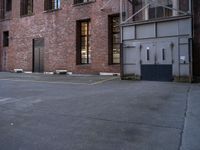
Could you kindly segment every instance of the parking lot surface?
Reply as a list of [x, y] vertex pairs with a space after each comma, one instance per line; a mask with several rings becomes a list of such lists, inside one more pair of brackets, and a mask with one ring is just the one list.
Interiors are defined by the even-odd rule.
[[22, 74], [0, 73], [0, 150], [199, 150], [200, 148], [200, 121], [199, 112], [200, 104], [199, 100], [200, 94], [200, 85], [196, 84], [161, 82], [133, 81], [122, 81], [117, 77], [78, 75], [74, 76], [60, 75]]

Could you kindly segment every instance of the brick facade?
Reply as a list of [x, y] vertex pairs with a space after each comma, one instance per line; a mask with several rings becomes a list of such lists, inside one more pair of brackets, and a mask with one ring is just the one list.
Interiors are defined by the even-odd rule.
[[[1, 70], [8, 71], [12, 70], [16, 68], [21, 68], [27, 71], [32, 71], [33, 46], [32, 41], [36, 38], [44, 37], [45, 41], [44, 54], [44, 69], [46, 72], [50, 71], [54, 71], [57, 69], [66, 69], [75, 73], [88, 73], [111, 72], [120, 72], [120, 65], [109, 65], [108, 60], [108, 15], [119, 13], [119, 3], [115, 1], [110, 4], [114, 9], [108, 9], [105, 11], [101, 11], [101, 7], [108, 1], [104, 0], [97, 0], [91, 3], [80, 5], [74, 5], [72, 0], [61, 0], [61, 9], [59, 10], [48, 12], [44, 12], [44, 0], [34, 0], [34, 6], [33, 10], [34, 14], [30, 16], [20, 17], [20, 0], [13, 0], [12, 5], [12, 19], [3, 21], [0, 22], [0, 30], [1, 36], [3, 31], [9, 30], [10, 34], [10, 43], [9, 48], [2, 48], [2, 35], [0, 38], [0, 45], [1, 59], [5, 59], [0, 61], [5, 63], [1, 65]], [[91, 19], [91, 58], [93, 63], [85, 65], [76, 65], [76, 21], [84, 19]]]
[[[61, 9], [56, 11], [48, 12], [44, 12], [44, 0], [34, 0], [33, 16], [20, 17], [20, 0], [12, 0], [12, 13], [5, 14], [6, 19], [0, 22], [0, 71], [9, 71], [15, 68], [21, 68], [27, 71], [32, 71], [33, 46], [32, 42], [34, 38], [44, 37], [45, 41], [44, 56], [44, 71], [54, 71], [57, 69], [66, 69], [75, 73], [88, 73], [111, 72], [120, 72], [120, 65], [109, 65], [108, 34], [108, 16], [114, 14], [119, 13], [119, 0], [113, 0], [105, 11], [100, 10], [103, 5], [108, 1], [106, 0], [97, 0], [93, 3], [78, 5], [77, 6], [73, 4], [73, 0], [61, 0]], [[76, 60], [76, 20], [91, 19], [91, 58], [92, 63], [87, 65], [77, 65]], [[194, 31], [193, 48], [193, 72], [195, 76], [200, 76], [200, 19], [200, 1], [196, 0], [193, 0], [193, 17], [194, 23], [193, 27]], [[9, 48], [3, 48], [2, 43], [2, 35], [3, 31], [10, 31], [10, 43]]]

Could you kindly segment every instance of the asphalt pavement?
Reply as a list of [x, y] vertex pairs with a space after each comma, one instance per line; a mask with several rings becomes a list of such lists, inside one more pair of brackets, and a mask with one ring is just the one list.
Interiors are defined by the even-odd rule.
[[81, 75], [72, 76], [62, 75], [22, 74], [0, 73], [0, 150], [200, 150], [200, 85], [196, 84], [165, 82], [131, 81], [122, 81], [117, 77], [103, 76]]

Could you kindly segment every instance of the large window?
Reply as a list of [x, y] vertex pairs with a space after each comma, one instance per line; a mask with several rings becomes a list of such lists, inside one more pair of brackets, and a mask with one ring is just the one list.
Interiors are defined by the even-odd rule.
[[[150, 5], [149, 8], [148, 19], [152, 19], [156, 18], [167, 17], [172, 16], [172, 10], [167, 8], [161, 7], [163, 6]], [[172, 2], [169, 0], [170, 1], [166, 1], [166, 3], [162, 4], [170, 8], [172, 8]]]
[[22, 16], [24, 16], [33, 14], [33, 0], [21, 0], [21, 7], [20, 11], [21, 9], [20, 14]]
[[90, 64], [91, 62], [91, 58], [90, 41], [90, 20], [86, 20], [82, 21], [77, 21], [77, 64]]
[[9, 45], [9, 31], [4, 31], [3, 34], [3, 47], [8, 47]]
[[56, 10], [61, 8], [61, 0], [45, 0], [44, 3], [44, 10], [48, 11], [49, 10]]
[[119, 27], [120, 23], [120, 19], [119, 15], [112, 15], [114, 16], [109, 16], [109, 64], [119, 64], [120, 62], [120, 25]]

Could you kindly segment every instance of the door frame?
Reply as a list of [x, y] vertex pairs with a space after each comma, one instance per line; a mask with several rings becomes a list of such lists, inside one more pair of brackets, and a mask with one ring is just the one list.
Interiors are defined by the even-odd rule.
[[45, 70], [44, 67], [45, 67], [44, 64], [44, 50], [45, 44], [45, 40], [42, 36], [41, 38], [36, 38], [32, 39], [32, 72], [35, 72], [34, 67], [35, 69], [35, 40], [39, 39], [43, 39], [43, 70]]

